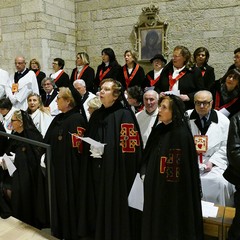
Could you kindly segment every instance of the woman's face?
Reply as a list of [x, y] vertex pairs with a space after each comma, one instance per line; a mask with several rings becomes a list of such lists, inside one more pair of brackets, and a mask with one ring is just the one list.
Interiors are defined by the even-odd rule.
[[227, 76], [226, 81], [225, 83], [228, 91], [232, 91], [237, 87], [239, 83], [237, 79], [232, 77], [235, 75], [231, 74]]
[[206, 54], [203, 50], [202, 52], [199, 52], [196, 57], [196, 62], [198, 66], [202, 66], [206, 61]]
[[132, 54], [129, 52], [127, 52], [124, 57], [125, 59], [126, 64], [132, 64], [134, 61]]
[[159, 116], [159, 121], [163, 122], [166, 125], [170, 123], [171, 121], [172, 123], [172, 109], [170, 109], [170, 103], [168, 99], [163, 99], [159, 106], [159, 112], [158, 110]]
[[31, 65], [31, 69], [36, 70], [38, 70], [38, 64], [34, 62], [32, 62]]
[[70, 101], [62, 97], [62, 93], [60, 91], [59, 93], [56, 100], [57, 104], [59, 110], [64, 113], [68, 111], [69, 109], [69, 105]]
[[181, 51], [181, 49], [178, 49], [174, 51], [173, 54], [172, 58], [174, 67], [178, 68], [178, 69], [183, 67], [184, 65], [185, 60], [186, 62], [186, 58], [182, 56]]
[[113, 90], [112, 88], [114, 83], [112, 82], [106, 82], [102, 84], [100, 92], [100, 99], [105, 108], [107, 108], [113, 105], [114, 101], [115, 102], [117, 98], [116, 96], [113, 96]]
[[102, 55], [102, 61], [105, 63], [109, 62], [109, 56], [103, 52]]
[[23, 131], [23, 125], [22, 121], [18, 120], [14, 114], [13, 115], [11, 119], [11, 121], [12, 129], [17, 132], [20, 133]]
[[33, 113], [38, 109], [40, 105], [39, 100], [37, 96], [33, 96], [29, 97], [27, 101], [28, 101], [28, 107], [31, 112], [32, 113]]
[[78, 66], [82, 66], [83, 64], [84, 66], [83, 61], [80, 55], [77, 55], [76, 58], [76, 65]]

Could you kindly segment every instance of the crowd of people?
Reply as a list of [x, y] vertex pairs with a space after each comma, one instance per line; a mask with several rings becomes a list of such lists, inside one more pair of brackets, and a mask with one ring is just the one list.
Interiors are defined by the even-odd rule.
[[[10, 75], [0, 68], [0, 131], [8, 133], [9, 138], [0, 135], [0, 217], [5, 218], [13, 216], [37, 228], [51, 227], [52, 234], [59, 239], [76, 240], [157, 240], [161, 239], [204, 240], [201, 200], [212, 202], [217, 205], [236, 207], [236, 215], [229, 232], [229, 240], [240, 239], [239, 225], [240, 219], [240, 188], [238, 156], [240, 151], [239, 113], [240, 109], [240, 47], [234, 51], [234, 62], [220, 79], [215, 79], [214, 68], [208, 65], [210, 55], [208, 49], [199, 46], [192, 55], [187, 47], [179, 45], [174, 48], [169, 62], [160, 54], [155, 54], [150, 60], [153, 69], [146, 74], [138, 62], [136, 53], [130, 49], [124, 52], [125, 66], [120, 66], [112, 48], [102, 49], [102, 61], [95, 71], [90, 65], [89, 55], [84, 51], [76, 54], [76, 65], [69, 76], [64, 70], [65, 62], [62, 58], [54, 58], [52, 63], [53, 73], [48, 76], [43, 72], [37, 59], [30, 60], [28, 68], [25, 57], [21, 56], [15, 58], [16, 72]], [[129, 206], [129, 195], [136, 183], [144, 189], [142, 197], [139, 190], [135, 195], [135, 200], [143, 197], [142, 208]], [[37, 146], [12, 138], [10, 134], [51, 145], [51, 159], [47, 158], [43, 147]], [[48, 183], [51, 182], [51, 197], [49, 198]], [[9, 166], [10, 163], [16, 167], [13, 171]]]

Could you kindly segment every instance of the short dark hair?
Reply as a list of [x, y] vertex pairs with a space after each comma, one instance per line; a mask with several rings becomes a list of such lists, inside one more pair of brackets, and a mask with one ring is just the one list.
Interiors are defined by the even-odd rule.
[[12, 106], [12, 104], [10, 100], [8, 99], [10, 98], [4, 98], [0, 99], [0, 108], [3, 109], [11, 110]]
[[53, 60], [58, 62], [58, 66], [62, 69], [63, 69], [65, 65], [65, 61], [63, 59], [59, 58], [53, 58], [55, 59]]
[[141, 103], [143, 100], [143, 91], [140, 86], [135, 85], [135, 86], [130, 87], [127, 89], [127, 93], [134, 99], [136, 99], [138, 103]]
[[240, 53], [240, 48], [238, 48], [234, 50], [234, 54], [238, 53], [239, 51]]

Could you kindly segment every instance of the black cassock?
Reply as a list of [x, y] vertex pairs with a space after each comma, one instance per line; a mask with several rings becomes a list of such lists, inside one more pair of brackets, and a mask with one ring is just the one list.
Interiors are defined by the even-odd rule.
[[145, 162], [145, 167], [142, 174], [145, 173], [144, 188], [144, 205], [142, 227], [142, 240], [203, 240], [203, 229], [201, 205], [201, 191], [198, 166], [197, 157], [192, 135], [186, 126], [179, 126], [175, 127], [172, 123], [165, 125], [161, 123], [154, 128], [150, 136], [144, 151], [143, 161]]
[[104, 151], [102, 158], [94, 158], [90, 156], [89, 149], [89, 144], [84, 144], [84, 151], [83, 166], [81, 170], [80, 206], [79, 223], [79, 236], [84, 237], [92, 235], [95, 240], [125, 240], [134, 239], [137, 232], [140, 232], [140, 225], [137, 221], [140, 213], [128, 207], [128, 195], [136, 175], [139, 170], [141, 159], [141, 151], [142, 147], [139, 129], [135, 117], [130, 110], [123, 108], [122, 104], [116, 101], [113, 106], [106, 108], [102, 107], [94, 112], [90, 119], [88, 128], [85, 135], [105, 144]]
[[70, 133], [82, 136], [85, 130], [85, 122], [78, 109], [73, 109], [65, 113], [61, 113], [54, 118], [48, 130], [44, 139], [46, 143], [51, 145], [52, 155], [52, 160], [50, 164], [51, 168], [51, 202], [52, 224], [51, 228], [54, 236], [63, 239], [77, 239], [77, 234], [76, 227], [77, 223], [76, 210], [76, 203], [78, 191], [77, 187], [79, 180], [79, 175], [81, 156], [81, 140], [74, 135], [71, 135]]

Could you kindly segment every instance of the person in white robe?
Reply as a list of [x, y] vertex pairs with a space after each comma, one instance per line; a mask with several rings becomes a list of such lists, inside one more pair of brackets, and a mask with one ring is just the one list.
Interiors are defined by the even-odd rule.
[[136, 116], [140, 129], [143, 142], [143, 146], [145, 149], [146, 143], [151, 132], [154, 124], [157, 120], [158, 116], [158, 103], [159, 97], [158, 93], [154, 90], [148, 90], [144, 93], [143, 97], [144, 109], [136, 114]]
[[4, 98], [0, 99], [0, 120], [2, 123], [6, 132], [7, 133], [11, 134], [12, 130], [12, 126], [11, 119], [13, 114], [17, 109], [13, 107], [11, 101], [10, 102], [9, 98]]
[[82, 105], [86, 115], [87, 121], [89, 121], [90, 115], [89, 111], [88, 110], [88, 102], [92, 99], [96, 97], [96, 95], [86, 90], [86, 84], [84, 80], [82, 79], [78, 79], [73, 82], [73, 84], [74, 88], [80, 93], [81, 97], [82, 97], [81, 102]]
[[226, 151], [226, 147], [228, 134], [229, 124], [230, 123], [228, 118], [220, 112], [212, 109], [212, 94], [208, 91], [204, 90], [196, 93], [194, 97], [195, 109], [189, 110], [187, 112], [189, 116], [191, 129], [193, 135], [198, 156], [203, 197], [202, 199], [206, 201], [212, 202], [218, 205], [229, 206], [233, 206], [233, 202], [234, 186], [225, 179], [222, 174], [226, 169], [228, 165], [228, 161]]
[[9, 73], [6, 71], [2, 69], [0, 69], [0, 99], [4, 98], [6, 94], [5, 91], [5, 87], [7, 82], [9, 78]]
[[49, 126], [51, 123], [53, 118], [49, 112], [44, 108], [40, 96], [34, 93], [30, 93], [27, 99], [28, 103], [28, 108], [27, 110], [30, 116], [31, 116], [36, 127], [42, 135], [44, 137], [47, 131]]
[[5, 85], [5, 89], [6, 95], [10, 100], [15, 108], [17, 109], [26, 110], [27, 108], [27, 96], [28, 96], [30, 92], [35, 92], [33, 93], [39, 94], [39, 89], [35, 73], [33, 71], [26, 68], [26, 62], [24, 57], [20, 56], [19, 56], [15, 58], [15, 65], [17, 72], [16, 72], [10, 76]]

